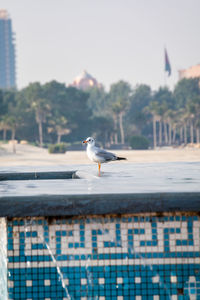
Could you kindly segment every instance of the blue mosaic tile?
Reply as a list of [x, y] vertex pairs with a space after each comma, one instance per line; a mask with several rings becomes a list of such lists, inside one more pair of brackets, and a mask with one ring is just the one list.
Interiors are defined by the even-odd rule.
[[8, 242], [7, 246], [8, 256], [8, 283], [9, 299], [71, 299], [84, 300], [88, 299], [111, 300], [134, 299], [138, 300], [175, 299], [200, 299], [200, 216], [175, 215], [165, 214], [161, 216], [147, 214], [145, 215], [133, 215], [118, 217], [109, 216], [101, 217], [73, 218], [57, 218], [49, 221], [45, 218], [17, 219], [9, 220], [7, 230]]

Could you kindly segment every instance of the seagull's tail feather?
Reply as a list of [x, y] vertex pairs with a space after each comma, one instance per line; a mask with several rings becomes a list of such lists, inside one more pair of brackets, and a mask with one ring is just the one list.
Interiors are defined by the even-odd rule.
[[121, 157], [117, 157], [116, 161], [117, 160], [128, 160], [125, 158]]

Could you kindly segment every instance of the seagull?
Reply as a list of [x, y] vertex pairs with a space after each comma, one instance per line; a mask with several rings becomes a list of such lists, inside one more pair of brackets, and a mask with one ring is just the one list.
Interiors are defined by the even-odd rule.
[[126, 160], [126, 158], [116, 156], [114, 153], [109, 152], [105, 150], [95, 146], [95, 140], [93, 137], [89, 137], [81, 143], [86, 144], [87, 144], [87, 155], [90, 160], [94, 162], [98, 163], [98, 167], [99, 175], [100, 177], [100, 173], [101, 165], [102, 163], [106, 163], [111, 161], [120, 160]]

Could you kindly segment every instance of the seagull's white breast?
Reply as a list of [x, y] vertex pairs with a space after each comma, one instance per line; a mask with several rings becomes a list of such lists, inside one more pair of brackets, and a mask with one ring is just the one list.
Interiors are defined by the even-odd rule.
[[105, 161], [105, 159], [104, 158], [97, 155], [96, 152], [96, 147], [94, 146], [92, 147], [88, 145], [87, 148], [87, 154], [89, 159], [94, 162], [99, 163], [104, 163]]

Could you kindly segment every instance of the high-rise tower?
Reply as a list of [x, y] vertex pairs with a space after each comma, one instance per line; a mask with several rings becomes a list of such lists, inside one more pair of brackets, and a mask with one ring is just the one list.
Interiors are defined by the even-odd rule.
[[0, 10], [0, 88], [3, 89], [15, 88], [16, 86], [16, 80], [15, 61], [15, 49], [14, 38], [14, 34], [12, 30], [12, 22], [6, 10]]

